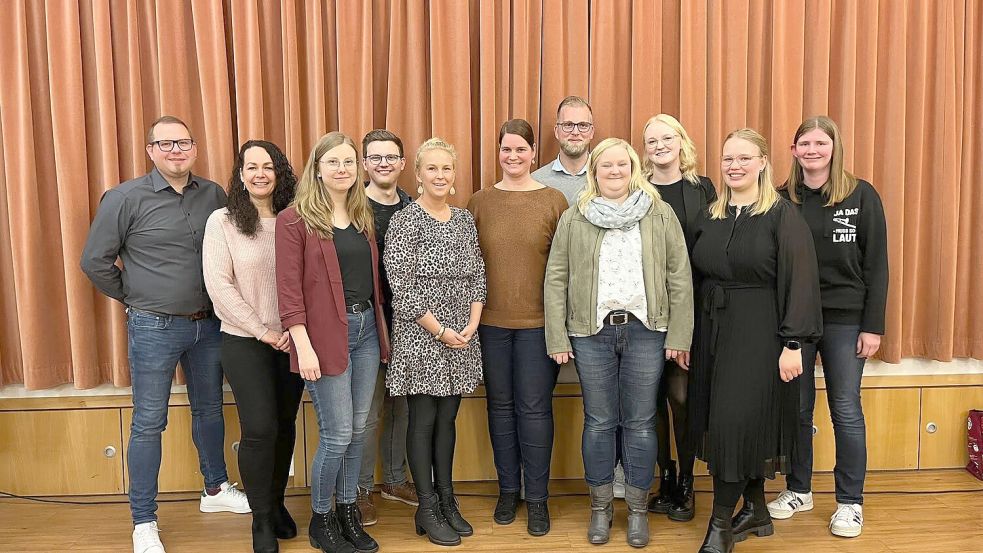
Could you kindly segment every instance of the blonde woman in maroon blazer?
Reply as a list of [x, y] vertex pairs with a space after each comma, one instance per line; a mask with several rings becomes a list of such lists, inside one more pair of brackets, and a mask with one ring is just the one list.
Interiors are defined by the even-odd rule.
[[380, 304], [382, 298], [373, 217], [363, 188], [354, 141], [338, 131], [323, 136], [315, 146], [306, 165], [293, 204], [278, 215], [276, 229], [276, 272], [280, 318], [291, 339], [290, 359], [292, 371], [299, 372], [312, 399], [319, 426], [319, 443], [311, 471], [313, 514], [309, 531], [311, 545], [327, 553], [374, 553], [379, 545], [363, 530], [356, 506], [357, 487], [365, 426], [373, 395], [380, 361], [389, 359], [388, 337]]

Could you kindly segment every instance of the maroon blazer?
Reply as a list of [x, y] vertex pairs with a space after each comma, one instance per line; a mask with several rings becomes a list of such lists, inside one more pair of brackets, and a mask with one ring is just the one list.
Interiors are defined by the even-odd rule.
[[[308, 233], [306, 225], [292, 206], [280, 212], [277, 217], [275, 236], [275, 260], [277, 291], [280, 318], [285, 331], [296, 324], [304, 324], [319, 362], [322, 376], [334, 376], [342, 374], [348, 366], [348, 328], [343, 282], [334, 242], [319, 238], [316, 234]], [[388, 331], [381, 307], [382, 296], [378, 266], [378, 250], [375, 240], [368, 239], [371, 252], [374, 287], [373, 301], [379, 341], [381, 361], [389, 361], [389, 344]], [[291, 372], [299, 373], [296, 348], [292, 346], [290, 352]]]

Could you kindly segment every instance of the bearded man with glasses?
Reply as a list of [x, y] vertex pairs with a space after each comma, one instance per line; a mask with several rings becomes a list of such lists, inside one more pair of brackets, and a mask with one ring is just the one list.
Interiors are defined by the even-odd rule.
[[578, 196], [585, 186], [590, 143], [594, 135], [594, 130], [591, 107], [586, 100], [578, 96], [568, 96], [560, 102], [557, 113], [557, 122], [554, 129], [554, 134], [560, 146], [558, 157], [553, 161], [544, 165], [531, 174], [533, 179], [562, 192], [571, 206], [576, 204]]
[[[202, 512], [250, 513], [246, 495], [229, 483], [224, 456], [224, 432], [220, 321], [215, 317], [204, 283], [201, 251], [206, 221], [212, 212], [226, 205], [226, 193], [218, 184], [190, 173], [197, 156], [197, 147], [186, 124], [174, 116], [163, 116], [150, 125], [145, 150], [155, 166], [150, 172], [107, 191], [102, 198], [82, 253], [81, 268], [99, 291], [123, 304], [127, 313], [128, 351], [133, 397], [133, 412], [127, 456], [130, 507], [134, 525], [133, 553], [165, 553], [158, 535], [156, 498], [161, 457], [161, 434], [166, 427], [169, 396], [177, 363], [181, 362], [186, 378], [192, 418], [192, 432], [205, 482], [199, 505]], [[122, 269], [115, 264], [119, 257]]]

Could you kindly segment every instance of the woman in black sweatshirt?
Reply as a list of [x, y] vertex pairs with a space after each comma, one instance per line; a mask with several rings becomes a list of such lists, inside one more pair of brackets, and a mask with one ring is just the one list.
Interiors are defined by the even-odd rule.
[[879, 195], [869, 182], [858, 179], [843, 168], [843, 148], [837, 126], [829, 117], [819, 116], [805, 120], [797, 130], [791, 147], [793, 156], [791, 173], [782, 193], [800, 209], [812, 232], [818, 259], [824, 327], [822, 340], [815, 344], [804, 344], [803, 382], [800, 387], [799, 431], [786, 491], [768, 505], [772, 518], [783, 519], [813, 508], [811, 485], [813, 454], [812, 442], [813, 414], [816, 396], [814, 374], [817, 349], [822, 359], [830, 411], [835, 435], [836, 461], [834, 473], [837, 508], [829, 524], [832, 534], [843, 537], [857, 537], [863, 529], [863, 488], [866, 471], [866, 434], [860, 394], [864, 361], [878, 351], [883, 333], [888, 282], [888, 260], [885, 216]]

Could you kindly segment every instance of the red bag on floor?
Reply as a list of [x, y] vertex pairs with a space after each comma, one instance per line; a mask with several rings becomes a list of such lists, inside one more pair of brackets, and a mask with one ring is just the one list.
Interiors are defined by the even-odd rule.
[[968, 429], [967, 440], [967, 445], [969, 461], [965, 469], [978, 479], [983, 480], [983, 411], [979, 410], [970, 410], [968, 415], [967, 424]]

